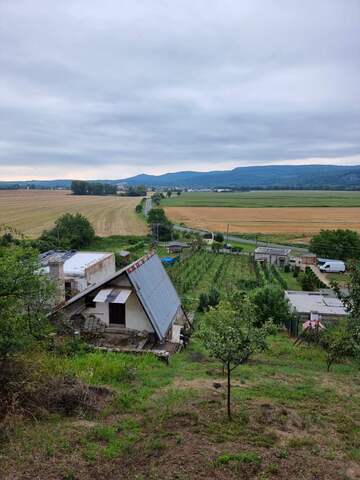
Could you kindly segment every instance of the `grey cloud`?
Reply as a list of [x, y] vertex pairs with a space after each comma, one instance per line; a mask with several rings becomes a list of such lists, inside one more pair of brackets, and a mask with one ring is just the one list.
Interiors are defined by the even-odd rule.
[[91, 0], [48, 2], [44, 0], [0, 0], [0, 169], [13, 166], [28, 167], [61, 172], [64, 166], [71, 175], [71, 167], [86, 179], [88, 167], [102, 175], [104, 165], [111, 166], [111, 177], [118, 177], [131, 170], [145, 171], [192, 168], [193, 163], [204, 169], [217, 168], [217, 164], [230, 163], [234, 165], [272, 163], [314, 158], [336, 160], [360, 154], [360, 89], [358, 80], [360, 71], [360, 38], [358, 34], [360, 3], [356, 0], [325, 0], [311, 1], [281, 0], [277, 2], [224, 0], [173, 1]]

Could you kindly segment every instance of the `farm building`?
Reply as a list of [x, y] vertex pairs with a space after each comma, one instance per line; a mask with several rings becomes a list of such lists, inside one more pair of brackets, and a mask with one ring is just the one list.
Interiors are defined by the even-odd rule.
[[89, 252], [61, 251], [51, 250], [40, 255], [40, 262], [44, 272], [49, 274], [52, 278], [58, 282], [60, 289], [65, 293], [68, 298], [84, 290], [90, 286], [96, 284], [115, 272], [115, 257], [113, 253], [105, 252]]
[[269, 264], [273, 264], [278, 266], [282, 266], [288, 264], [290, 260], [290, 256], [291, 248], [284, 248], [270, 247], [260, 246], [255, 249], [254, 253], [254, 257], [255, 261], [265, 262]]
[[168, 253], [181, 253], [184, 248], [188, 248], [189, 246], [189, 244], [182, 242], [177, 241], [167, 242], [167, 247]]
[[292, 310], [298, 314], [301, 322], [304, 322], [310, 320], [319, 320], [323, 323], [340, 319], [345, 317], [348, 315], [342, 302], [331, 289], [319, 292], [287, 291], [285, 291], [285, 297], [288, 301]]
[[308, 266], [314, 265], [315, 267], [317, 264], [317, 257], [315, 254], [309, 253], [304, 253], [303, 255], [291, 257], [290, 259], [290, 263], [291, 265], [300, 267], [303, 271]]
[[62, 318], [66, 318], [74, 327], [80, 330], [94, 330], [103, 329], [104, 333], [119, 334], [134, 339], [139, 334], [146, 342], [159, 343], [170, 341], [179, 343], [180, 325], [185, 323], [185, 317], [180, 300], [174, 287], [159, 258], [156, 254], [152, 253], [143, 257], [72, 298], [56, 310], [55, 317], [61, 313]]

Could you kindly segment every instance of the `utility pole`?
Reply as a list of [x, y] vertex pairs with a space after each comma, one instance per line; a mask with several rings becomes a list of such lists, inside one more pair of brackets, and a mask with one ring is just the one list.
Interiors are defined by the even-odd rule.
[[229, 235], [229, 224], [227, 224], [227, 231], [226, 242], [228, 245], [229, 241], [228, 239]]

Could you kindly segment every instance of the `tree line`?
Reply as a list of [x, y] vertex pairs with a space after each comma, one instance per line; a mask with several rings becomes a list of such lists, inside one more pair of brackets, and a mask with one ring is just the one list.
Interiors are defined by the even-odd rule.
[[71, 184], [71, 189], [74, 195], [112, 195], [116, 194], [117, 190], [116, 185], [106, 184], [108, 183], [92, 182], [78, 180], [74, 180]]

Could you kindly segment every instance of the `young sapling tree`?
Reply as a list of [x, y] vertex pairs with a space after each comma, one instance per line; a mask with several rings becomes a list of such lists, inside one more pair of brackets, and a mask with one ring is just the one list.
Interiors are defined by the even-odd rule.
[[199, 328], [199, 335], [205, 347], [211, 356], [222, 362], [225, 371], [227, 376], [227, 414], [230, 421], [232, 417], [231, 410], [231, 372], [240, 365], [245, 363], [253, 353], [262, 351], [267, 347], [266, 338], [269, 333], [269, 323], [260, 327], [256, 327], [256, 318], [253, 307], [246, 296], [242, 295], [238, 298], [236, 308], [234, 303], [226, 302], [222, 302], [205, 314]]

